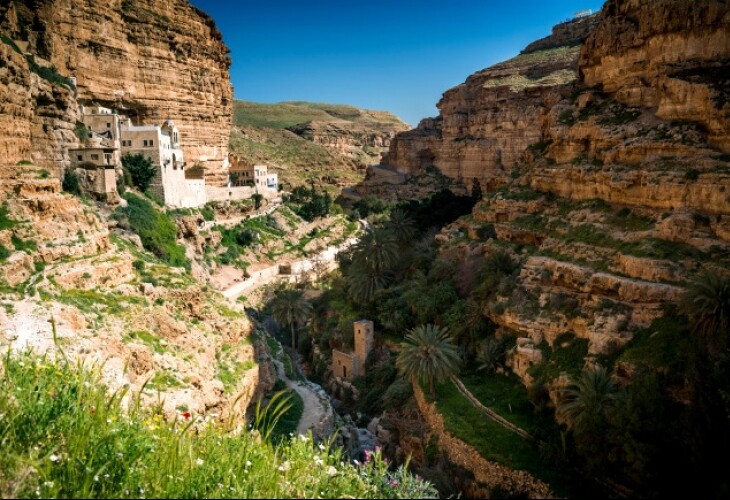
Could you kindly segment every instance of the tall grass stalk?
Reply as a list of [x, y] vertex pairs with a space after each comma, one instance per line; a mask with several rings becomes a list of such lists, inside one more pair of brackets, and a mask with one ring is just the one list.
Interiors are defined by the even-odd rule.
[[293, 437], [274, 445], [265, 438], [288, 404], [283, 396], [275, 396], [270, 412], [260, 408], [254, 426], [239, 425], [232, 429], [225, 423], [182, 412], [171, 422], [165, 422], [159, 407], [146, 408], [139, 404], [139, 394], [132, 394], [124, 387], [112, 392], [102, 382], [100, 364], [90, 366], [44, 355], [39, 356], [29, 352], [11, 355], [9, 351], [0, 362], [0, 497], [123, 498], [158, 497], [162, 498], [331, 497], [391, 498], [400, 497], [436, 497], [436, 492], [430, 485], [400, 469], [392, 472], [378, 453], [365, 464], [351, 464], [343, 458], [342, 452], [326, 443], [315, 444], [310, 437]]

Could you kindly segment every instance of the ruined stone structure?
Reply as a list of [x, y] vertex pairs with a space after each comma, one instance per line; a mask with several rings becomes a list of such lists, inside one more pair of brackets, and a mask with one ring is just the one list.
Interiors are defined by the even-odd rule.
[[374, 328], [372, 320], [361, 320], [353, 323], [354, 331], [354, 352], [345, 352], [337, 350], [332, 350], [332, 366], [333, 376], [348, 380], [365, 375], [365, 362], [370, 351], [372, 350], [374, 342]]

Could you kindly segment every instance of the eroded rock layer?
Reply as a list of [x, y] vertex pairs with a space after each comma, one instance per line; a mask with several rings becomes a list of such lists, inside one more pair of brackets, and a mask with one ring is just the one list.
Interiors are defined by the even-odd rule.
[[230, 62], [227, 49], [212, 19], [186, 1], [156, 2], [149, 0], [127, 0], [109, 2], [73, 2], [69, 0], [42, 0], [30, 5], [11, 2], [0, 9], [0, 18], [4, 18], [4, 28], [13, 38], [28, 41], [28, 50], [53, 64], [60, 74], [76, 78], [78, 100], [93, 101], [115, 108], [131, 116], [139, 124], [158, 124], [169, 118], [175, 121], [181, 131], [181, 140], [188, 165], [201, 164], [206, 167], [209, 181], [217, 181], [223, 177], [231, 125], [232, 107], [232, 90], [228, 73]]

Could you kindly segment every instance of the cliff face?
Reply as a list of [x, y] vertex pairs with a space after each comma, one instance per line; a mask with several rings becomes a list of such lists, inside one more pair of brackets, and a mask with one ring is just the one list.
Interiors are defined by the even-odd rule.
[[596, 21], [596, 16], [567, 23], [550, 36], [531, 46], [530, 50], [512, 59], [481, 71], [467, 78], [466, 82], [446, 92], [438, 105], [440, 117], [422, 120], [417, 129], [396, 136], [387, 155], [383, 159], [383, 163], [409, 175], [435, 164], [445, 175], [460, 181], [469, 181], [476, 177], [487, 188], [502, 185], [509, 179], [509, 173], [528, 146], [541, 140], [548, 117], [547, 111], [556, 103], [570, 94], [570, 84], [577, 79], [578, 43], [586, 37]]
[[29, 41], [29, 50], [53, 64], [62, 75], [76, 77], [79, 101], [94, 101], [119, 110], [131, 116], [135, 122], [144, 124], [159, 123], [168, 118], [174, 120], [180, 129], [183, 148], [189, 165], [200, 163], [206, 167], [209, 182], [220, 180], [227, 155], [232, 113], [232, 89], [228, 74], [230, 58], [212, 19], [183, 0], [160, 3], [149, 0], [128, 0], [107, 2], [73, 2], [69, 0], [37, 0], [32, 6], [9, 3], [4, 10], [0, 6], [0, 18], [5, 18], [5, 28], [11, 36]]
[[730, 151], [730, 109], [728, 81], [730, 77], [730, 17], [727, 2], [718, 0], [691, 2], [680, 0], [666, 0], [659, 2], [648, 0], [609, 0], [604, 7], [604, 20], [588, 38], [580, 51], [580, 70], [586, 85], [602, 85], [604, 90], [626, 105], [652, 107], [657, 117], [667, 120], [688, 120], [701, 123], [708, 129], [710, 141], [725, 152]]
[[53, 84], [30, 70], [28, 60], [7, 43], [0, 43], [0, 157], [3, 163], [13, 164], [23, 161], [31, 161], [46, 168], [58, 177], [62, 168], [68, 164], [68, 147], [77, 145], [78, 140], [74, 133], [77, 109], [73, 91], [65, 86]]
[[[472, 177], [479, 179], [486, 194], [469, 219], [457, 221], [438, 236], [444, 254], [456, 248], [464, 261], [505, 251], [521, 266], [518, 274], [494, 295], [483, 314], [519, 339], [510, 361], [513, 370], [530, 383], [555, 351], [574, 348], [589, 365], [596, 356], [619, 353], [640, 329], [648, 327], [681, 298], [687, 281], [705, 269], [723, 275], [730, 273], [730, 181], [728, 75], [730, 64], [730, 5], [724, 1], [685, 2], [677, 0], [608, 0], [598, 17], [556, 27], [552, 36], [532, 44], [520, 56], [472, 75], [464, 83], [446, 92], [439, 104], [440, 115], [395, 138], [383, 163], [409, 176], [434, 166], [451, 178], [468, 184]], [[577, 30], [583, 27], [584, 45], [571, 47]], [[552, 389], [565, 381], [554, 379]]]
[[340, 120], [342, 121], [311, 121], [293, 126], [287, 129], [300, 136], [319, 145], [326, 147], [366, 165], [378, 163], [382, 154], [388, 150], [395, 135], [408, 129], [407, 125], [398, 121], [390, 121], [382, 122], [376, 121], [354, 122]]

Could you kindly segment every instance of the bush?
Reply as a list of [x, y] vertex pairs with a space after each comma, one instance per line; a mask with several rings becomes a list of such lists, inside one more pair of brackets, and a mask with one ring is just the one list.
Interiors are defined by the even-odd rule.
[[129, 173], [131, 184], [138, 188], [142, 192], [147, 191], [156, 173], [156, 169], [153, 165], [151, 160], [145, 157], [141, 154], [125, 154], [122, 158], [122, 162], [124, 170]]
[[0, 245], [0, 261], [6, 260], [10, 255], [10, 251], [2, 245]]
[[117, 208], [117, 218], [126, 217], [130, 228], [140, 236], [144, 248], [150, 251], [163, 261], [173, 266], [183, 267], [189, 271], [190, 263], [185, 256], [184, 248], [176, 243], [177, 229], [175, 222], [167, 215], [158, 211], [147, 201], [130, 193], [126, 193], [124, 197], [128, 204], [126, 208]]
[[213, 221], [215, 218], [215, 212], [213, 208], [209, 205], [207, 203], [206, 205], [201, 208], [200, 207], [200, 212], [205, 221]]
[[72, 171], [68, 170], [64, 173], [64, 177], [62, 183], [62, 187], [63, 191], [79, 196], [81, 195], [81, 191], [80, 186], [78, 175]]

